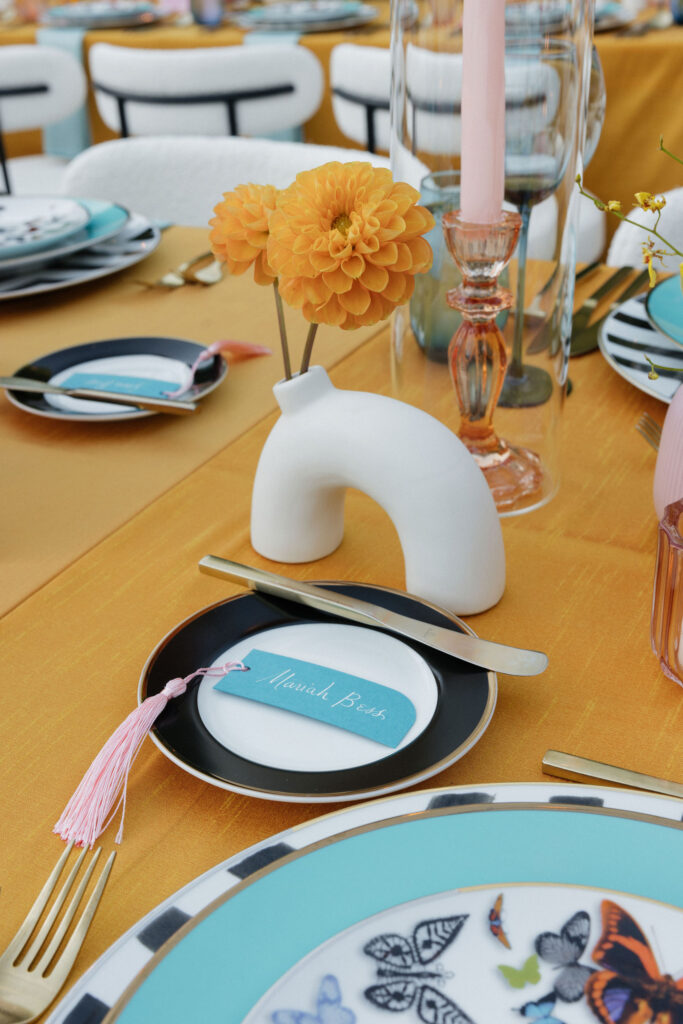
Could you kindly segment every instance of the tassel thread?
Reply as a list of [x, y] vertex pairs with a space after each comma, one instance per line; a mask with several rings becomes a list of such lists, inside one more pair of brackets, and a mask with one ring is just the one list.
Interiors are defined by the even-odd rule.
[[160, 692], [145, 699], [115, 731], [93, 761], [64, 810], [52, 831], [66, 841], [73, 841], [75, 845], [92, 848], [96, 840], [106, 829], [121, 807], [121, 819], [115, 842], [121, 843], [126, 805], [128, 777], [133, 763], [145, 738], [169, 701], [185, 693], [190, 682], [197, 677], [208, 676], [221, 677], [235, 670], [249, 671], [241, 662], [228, 662], [214, 668], [200, 668], [184, 678], [175, 678], [169, 681]]

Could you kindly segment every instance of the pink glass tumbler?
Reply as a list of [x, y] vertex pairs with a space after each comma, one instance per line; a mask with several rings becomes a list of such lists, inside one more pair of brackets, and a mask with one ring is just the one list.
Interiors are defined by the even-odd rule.
[[659, 525], [657, 557], [654, 584], [651, 625], [651, 642], [653, 650], [659, 660], [662, 671], [679, 685], [683, 685], [683, 498], [667, 506]]

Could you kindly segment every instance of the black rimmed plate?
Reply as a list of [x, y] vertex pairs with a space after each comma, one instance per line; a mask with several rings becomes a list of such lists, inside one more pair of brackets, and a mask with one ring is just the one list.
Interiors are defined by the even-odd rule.
[[[61, 385], [74, 373], [103, 373], [163, 380], [178, 386], [189, 381], [190, 368], [205, 347], [195, 342], [168, 337], [129, 337], [92, 342], [49, 353], [18, 369], [15, 375]], [[7, 399], [19, 409], [43, 417], [81, 422], [109, 422], [133, 419], [155, 414], [134, 406], [113, 405], [107, 402], [89, 401], [64, 396], [44, 395], [7, 389]], [[227, 363], [217, 354], [200, 365], [194, 377], [194, 385], [182, 397], [193, 400], [202, 399], [219, 385], [227, 373]]]
[[[170, 759], [190, 773], [214, 785], [253, 797], [294, 802], [330, 802], [390, 793], [429, 778], [459, 759], [481, 738], [493, 714], [497, 693], [496, 675], [388, 632], [356, 626], [297, 604], [250, 592], [204, 609], [172, 630], [151, 654], [140, 678], [139, 700], [159, 692], [171, 678], [187, 676], [196, 669], [244, 657], [251, 648], [268, 649], [361, 676], [363, 663], [368, 665], [367, 678], [402, 690], [416, 705], [416, 725], [395, 750], [332, 726], [244, 699], [216, 693], [211, 676], [190, 684], [185, 695], [170, 701], [151, 733], [155, 742]], [[325, 583], [327, 587], [435, 625], [470, 633], [470, 628], [446, 612], [405, 593], [365, 584]]]

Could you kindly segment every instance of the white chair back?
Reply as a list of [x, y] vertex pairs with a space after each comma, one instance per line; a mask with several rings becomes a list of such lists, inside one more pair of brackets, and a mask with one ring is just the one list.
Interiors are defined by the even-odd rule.
[[169, 51], [119, 47], [99, 42], [91, 48], [89, 58], [92, 83], [100, 116], [108, 127], [122, 135], [259, 135], [300, 126], [314, 114], [320, 105], [323, 92], [323, 75], [320, 63], [311, 52], [295, 44], [214, 47]]
[[390, 113], [391, 56], [389, 49], [353, 44], [340, 44], [333, 48], [330, 61], [330, 77], [333, 110], [337, 126], [344, 135], [367, 148], [371, 152], [388, 151], [390, 143]]
[[8, 45], [0, 47], [0, 166], [6, 193], [11, 191], [2, 133], [36, 129], [62, 120], [70, 115], [82, 105], [86, 96], [87, 82], [84, 70], [76, 58], [58, 49], [40, 45]]
[[87, 86], [85, 73], [79, 62], [71, 55], [55, 48], [38, 45], [10, 45], [0, 47], [0, 123], [3, 132], [13, 132], [39, 128], [64, 119], [80, 107], [85, 99]]
[[[405, 52], [405, 107], [411, 151], [446, 156], [458, 156], [461, 150], [462, 55], [458, 53], [441, 53], [409, 43]], [[390, 149], [390, 123], [391, 63], [389, 50], [352, 44], [341, 44], [332, 50], [330, 70], [334, 114], [339, 130], [371, 151]], [[529, 134], [552, 122], [558, 108], [560, 85], [556, 70], [551, 66], [517, 56], [513, 51], [506, 54], [506, 131], [509, 138], [518, 140], [521, 132]]]
[[207, 226], [213, 209], [224, 193], [243, 183], [271, 184], [279, 188], [289, 186], [299, 171], [313, 168], [330, 161], [368, 160], [377, 166], [389, 167], [388, 159], [356, 150], [258, 139], [165, 137], [117, 140], [92, 147], [75, 158], [68, 167], [64, 190], [66, 194], [89, 198], [109, 199], [154, 219], [186, 225]]

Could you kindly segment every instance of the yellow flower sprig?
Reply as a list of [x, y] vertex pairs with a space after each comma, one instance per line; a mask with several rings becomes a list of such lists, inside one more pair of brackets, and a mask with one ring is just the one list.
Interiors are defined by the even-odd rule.
[[648, 269], [650, 288], [655, 286], [657, 279], [657, 273], [653, 263], [656, 258], [662, 261], [664, 256], [671, 254], [677, 255], [682, 258], [679, 267], [681, 278], [681, 285], [683, 289], [683, 253], [658, 231], [658, 227], [662, 212], [666, 204], [666, 200], [662, 197], [657, 198], [651, 192], [636, 192], [634, 207], [653, 212], [656, 216], [653, 227], [645, 227], [622, 212], [622, 203], [616, 200], [603, 201], [584, 190], [580, 173], [576, 178], [580, 194], [591, 200], [598, 209], [614, 214], [619, 219], [653, 235], [661, 241], [666, 248], [656, 248], [651, 237], [647, 242], [642, 244], [643, 261]]
[[[679, 267], [681, 279], [681, 287], [683, 290], [683, 252], [659, 232], [659, 223], [667, 200], [662, 196], [658, 197], [649, 191], [639, 191], [634, 194], [635, 202], [632, 206], [655, 214], [654, 225], [647, 227], [635, 221], [622, 212], [622, 203], [617, 200], [604, 201], [592, 195], [584, 190], [581, 175], [577, 174], [576, 179], [581, 195], [591, 200], [599, 210], [611, 213], [621, 220], [653, 235], [666, 247], [657, 249], [651, 237], [642, 246], [643, 261], [648, 270], [650, 289], [656, 284], [657, 274], [654, 264], [655, 258], [662, 262], [665, 255], [676, 255], [682, 258]], [[659, 136], [659, 150], [683, 166], [683, 161], [668, 150], [663, 143], [663, 137]]]

